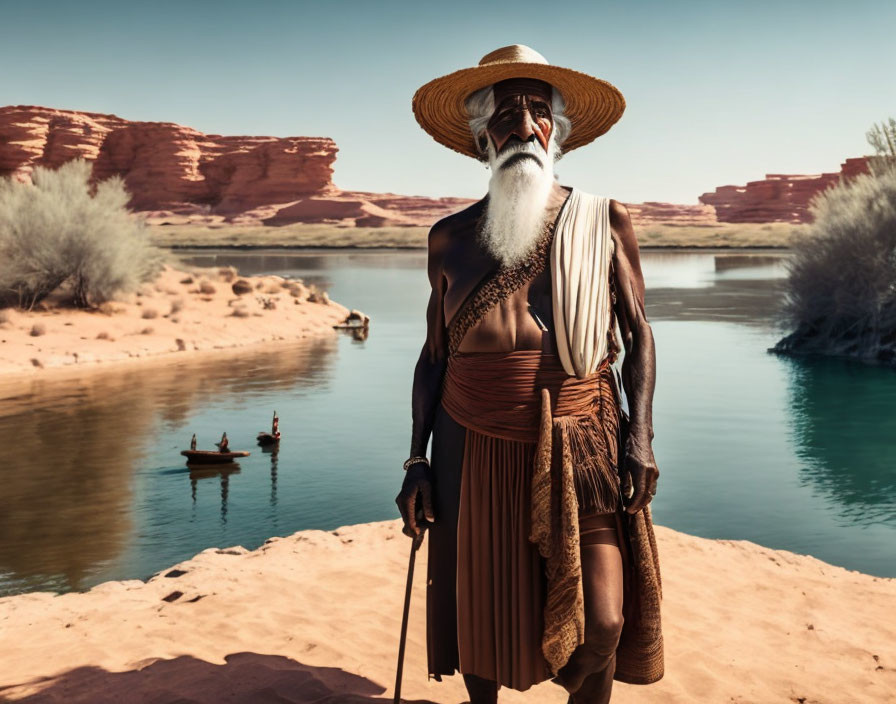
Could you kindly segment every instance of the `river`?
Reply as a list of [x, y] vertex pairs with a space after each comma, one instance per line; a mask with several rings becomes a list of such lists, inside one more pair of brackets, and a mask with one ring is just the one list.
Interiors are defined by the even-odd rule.
[[[314, 282], [338, 301], [372, 316], [370, 335], [363, 341], [346, 334], [309, 342], [285, 343], [211, 359], [172, 359], [171, 364], [88, 373], [66, 381], [8, 380], [1, 385], [0, 441], [6, 450], [0, 494], [0, 595], [39, 590], [81, 590], [108, 579], [144, 578], [206, 548], [242, 545], [252, 550], [271, 536], [398, 517], [394, 503], [409, 445], [411, 377], [423, 340], [427, 285], [424, 251], [304, 250], [263, 252], [201, 251], [180, 253], [191, 265], [236, 265], [244, 274], [275, 273]], [[880, 576], [896, 577], [896, 377], [891, 370], [841, 360], [784, 359], [766, 352], [782, 334], [774, 315], [783, 294], [786, 255], [778, 251], [642, 251], [647, 310], [657, 345], [657, 381], [654, 404], [654, 449], [661, 475], [653, 509], [656, 523], [708, 538], [744, 539]], [[233, 449], [250, 449], [253, 454], [228, 471], [190, 472], [179, 453], [196, 432], [200, 447], [210, 448], [226, 429]], [[278, 454], [264, 453], [253, 442], [258, 431], [268, 429], [274, 409], [279, 413], [283, 437]]]

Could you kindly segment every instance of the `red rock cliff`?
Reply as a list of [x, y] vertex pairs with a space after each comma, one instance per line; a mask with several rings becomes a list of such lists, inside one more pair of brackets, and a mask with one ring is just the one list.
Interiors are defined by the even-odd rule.
[[716, 188], [713, 192], [705, 193], [698, 198], [701, 203], [715, 207], [717, 217], [720, 222], [749, 223], [783, 222], [802, 223], [812, 220], [807, 206], [813, 196], [839, 181], [841, 176], [847, 179], [868, 171], [868, 157], [849, 158], [842, 164], [839, 172], [805, 175], [767, 174], [765, 179], [748, 183], [744, 186], [727, 185]]
[[116, 116], [28, 106], [0, 107], [0, 175], [26, 180], [35, 166], [57, 167], [70, 159], [82, 157], [93, 162], [93, 177], [99, 180], [114, 175], [121, 175], [133, 196], [130, 205], [137, 210], [195, 210], [197, 206], [221, 213], [232, 213], [271, 203], [293, 201], [305, 197], [333, 193], [332, 175], [337, 149], [332, 139], [305, 137], [255, 137], [208, 135], [173, 123], [127, 121]]

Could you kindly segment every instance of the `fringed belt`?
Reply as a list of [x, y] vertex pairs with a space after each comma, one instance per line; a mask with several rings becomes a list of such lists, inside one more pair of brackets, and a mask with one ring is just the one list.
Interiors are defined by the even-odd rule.
[[619, 502], [618, 449], [618, 405], [610, 360], [605, 357], [594, 373], [580, 379], [567, 374], [557, 356], [537, 350], [517, 350], [508, 352], [456, 353], [449, 357], [442, 395], [442, 406], [460, 425], [485, 435], [535, 444], [531, 492], [529, 540], [537, 545], [546, 562], [547, 589], [542, 650], [555, 675], [584, 638], [584, 613], [578, 521], [578, 514], [615, 512]]

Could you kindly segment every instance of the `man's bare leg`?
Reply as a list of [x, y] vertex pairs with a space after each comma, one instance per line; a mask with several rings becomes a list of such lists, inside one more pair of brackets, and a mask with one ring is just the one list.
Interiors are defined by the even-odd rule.
[[495, 704], [497, 701], [497, 694], [499, 687], [495, 681], [486, 679], [473, 674], [463, 674], [463, 678], [470, 698], [470, 704]]
[[600, 518], [586, 518], [581, 521], [582, 539], [581, 557], [585, 608], [585, 642], [576, 649], [555, 680], [573, 694], [571, 700], [576, 704], [605, 704], [610, 701], [616, 658], [616, 649], [622, 629], [623, 584], [622, 559], [617, 540], [614, 514], [608, 514]]

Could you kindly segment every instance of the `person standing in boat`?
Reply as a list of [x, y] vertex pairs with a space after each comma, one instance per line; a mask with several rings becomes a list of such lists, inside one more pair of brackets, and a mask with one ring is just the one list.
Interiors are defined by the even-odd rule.
[[225, 431], [222, 436], [221, 440], [218, 444], [219, 452], [224, 453], [229, 452], [229, 442]]
[[197, 448], [197, 440], [195, 432], [192, 436], [190, 447], [190, 451], [195, 451]]

